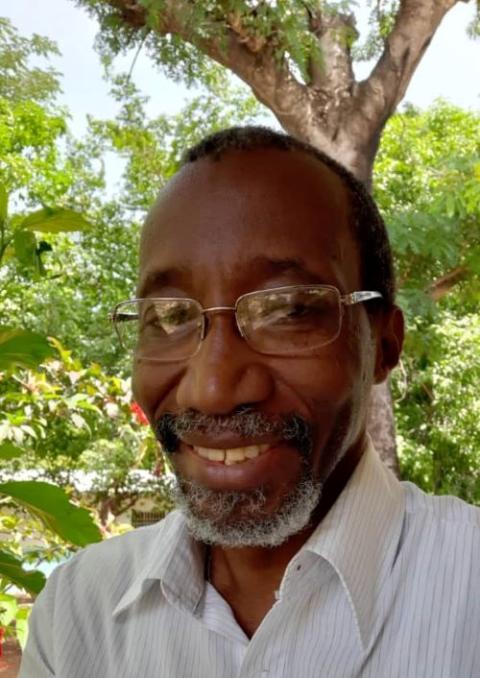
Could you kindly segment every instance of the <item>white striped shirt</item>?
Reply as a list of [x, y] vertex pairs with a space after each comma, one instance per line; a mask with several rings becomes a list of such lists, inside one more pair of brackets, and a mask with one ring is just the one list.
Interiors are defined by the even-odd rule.
[[452, 497], [429, 497], [411, 484], [398, 482], [369, 448], [336, 503], [307, 542], [288, 565], [274, 604], [250, 640], [245, 636], [224, 599], [204, 579], [204, 549], [189, 538], [182, 515], [175, 511], [160, 523], [89, 547], [54, 571], [34, 608], [20, 678], [311, 678], [480, 678], [480, 510]]

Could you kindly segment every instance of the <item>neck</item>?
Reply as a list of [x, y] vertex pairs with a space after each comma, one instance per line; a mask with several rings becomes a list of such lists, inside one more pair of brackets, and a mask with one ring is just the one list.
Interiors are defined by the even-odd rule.
[[209, 552], [208, 579], [220, 592], [222, 588], [233, 586], [237, 591], [246, 591], [257, 587], [274, 591], [279, 587], [288, 563], [303, 546], [331, 508], [345, 487], [363, 453], [364, 445], [357, 445], [354, 454], [345, 455], [332, 472], [324, 485], [321, 499], [311, 518], [309, 525], [280, 545], [274, 548], [256, 547], [244, 547], [228, 548], [216, 545], [211, 547]]

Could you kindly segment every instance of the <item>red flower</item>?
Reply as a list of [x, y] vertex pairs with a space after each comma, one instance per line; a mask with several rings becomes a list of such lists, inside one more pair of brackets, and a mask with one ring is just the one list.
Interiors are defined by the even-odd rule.
[[148, 420], [146, 416], [140, 406], [136, 402], [132, 402], [130, 405], [130, 409], [131, 411], [134, 415], [137, 422], [138, 423], [144, 425], [148, 424]]

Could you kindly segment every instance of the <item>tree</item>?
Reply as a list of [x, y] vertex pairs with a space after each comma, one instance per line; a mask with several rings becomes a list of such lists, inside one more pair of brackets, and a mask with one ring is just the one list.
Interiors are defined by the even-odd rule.
[[[204, 0], [195, 2], [172, 0], [80, 0], [99, 20], [101, 45], [105, 54], [111, 55], [134, 45], [143, 45], [170, 76], [212, 84], [211, 60], [230, 70], [250, 86], [256, 98], [271, 110], [285, 130], [336, 157], [366, 183], [370, 183], [374, 160], [384, 125], [403, 97], [410, 80], [442, 19], [459, 0], [407, 0], [375, 3], [371, 13], [372, 32], [364, 45], [359, 46], [352, 3], [287, 0], [271, 2], [253, 2], [246, 0]], [[356, 59], [379, 56], [368, 78], [359, 82], [354, 77], [353, 64]]]
[[[252, 2], [248, 0], [138, 0], [77, 0], [98, 19], [100, 26], [100, 45], [106, 62], [116, 53], [136, 45], [145, 47], [160, 66], [171, 76], [215, 86], [219, 77], [212, 61], [229, 70], [249, 85], [256, 98], [271, 110], [286, 131], [325, 151], [348, 167], [358, 178], [370, 186], [375, 157], [385, 124], [403, 97], [412, 76], [441, 21], [458, 0], [386, 0], [371, 4], [370, 23], [372, 30], [364, 45], [359, 45], [352, 3], [314, 0], [276, 0], [272, 2]], [[391, 396], [387, 383], [374, 388], [369, 427], [381, 457], [398, 473]], [[379, 57], [368, 78], [357, 82], [353, 69], [354, 59]], [[471, 34], [479, 33], [480, 3], [477, 15], [471, 26]]]

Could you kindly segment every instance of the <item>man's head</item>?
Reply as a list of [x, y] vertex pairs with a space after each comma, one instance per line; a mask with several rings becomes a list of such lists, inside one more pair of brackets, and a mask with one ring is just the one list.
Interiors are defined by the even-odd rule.
[[[160, 362], [138, 355], [134, 365], [134, 392], [171, 459], [179, 482], [179, 493], [194, 532], [200, 539], [230, 545], [277, 545], [306, 526], [321, 502], [322, 487], [337, 495], [361, 455], [364, 446], [366, 414], [371, 385], [384, 379], [397, 361], [402, 341], [402, 315], [393, 304], [393, 277], [390, 250], [383, 223], [367, 191], [337, 163], [289, 137], [259, 128], [235, 128], [210, 137], [188, 152], [181, 170], [162, 192], [145, 223], [141, 248], [138, 297], [195, 299], [208, 313], [196, 317], [190, 306], [174, 310], [203, 328], [203, 339], [182, 354], [165, 352]], [[379, 291], [384, 299], [347, 305], [349, 292]], [[163, 335], [170, 342], [171, 321]], [[314, 314], [319, 328], [311, 323]]]

